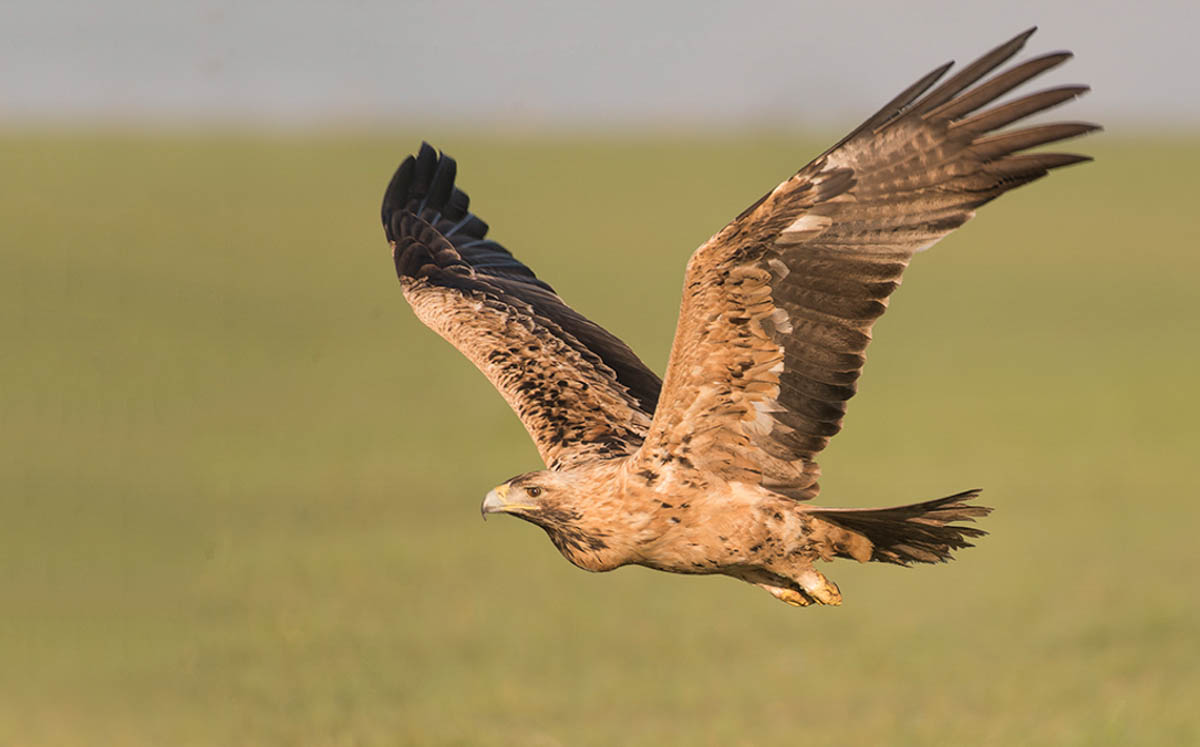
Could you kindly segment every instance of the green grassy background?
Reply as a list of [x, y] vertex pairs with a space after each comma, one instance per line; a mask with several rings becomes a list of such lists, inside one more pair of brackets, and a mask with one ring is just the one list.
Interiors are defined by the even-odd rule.
[[[1200, 740], [1200, 624], [1197, 492], [1200, 230], [1195, 201], [1200, 141], [1096, 136], [1077, 145], [1099, 159], [1004, 198], [917, 262], [877, 330], [861, 392], [825, 459], [824, 504], [873, 505], [929, 498], [980, 485], [996, 511], [985, 523], [992, 534], [949, 566], [906, 569], [840, 562], [828, 569], [847, 597], [843, 608], [790, 609], [749, 585], [628, 569], [592, 576], [567, 565], [537, 529], [515, 520], [479, 521], [478, 504], [486, 489], [539, 463], [519, 424], [480, 374], [413, 318], [400, 294], [376, 216], [383, 185], [418, 137], [9, 134], [0, 137], [0, 744], [394, 744], [1183, 744]], [[661, 372], [673, 330], [683, 265], [692, 248], [818, 150], [823, 140], [758, 134], [714, 139], [488, 139], [457, 134], [436, 143], [460, 159], [460, 179], [496, 236], [582, 311], [620, 335]]]

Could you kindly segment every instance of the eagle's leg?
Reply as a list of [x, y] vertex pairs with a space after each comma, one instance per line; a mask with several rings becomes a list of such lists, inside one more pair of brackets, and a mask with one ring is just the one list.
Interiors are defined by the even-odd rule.
[[765, 570], [746, 570], [732, 575], [762, 588], [778, 599], [792, 606], [805, 607], [814, 603], [830, 605], [841, 605], [841, 595], [836, 585], [810, 566], [792, 580]]
[[791, 588], [776, 586], [765, 583], [760, 583], [755, 585], [757, 585], [764, 589], [780, 600], [792, 606], [803, 607], [811, 605], [814, 600], [801, 590]]
[[821, 604], [837, 606], [843, 602], [838, 586], [814, 568], [809, 567], [798, 575], [795, 579], [808, 595]]

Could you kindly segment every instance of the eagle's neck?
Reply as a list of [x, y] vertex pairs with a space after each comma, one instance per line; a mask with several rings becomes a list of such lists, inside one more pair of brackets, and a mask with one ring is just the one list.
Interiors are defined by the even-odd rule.
[[623, 458], [593, 462], [577, 467], [564, 474], [570, 478], [572, 500], [539, 512], [536, 520], [563, 555], [575, 565], [588, 571], [604, 571], [635, 561], [637, 545], [642, 541], [652, 518], [651, 505], [642, 505], [639, 491], [630, 491]]

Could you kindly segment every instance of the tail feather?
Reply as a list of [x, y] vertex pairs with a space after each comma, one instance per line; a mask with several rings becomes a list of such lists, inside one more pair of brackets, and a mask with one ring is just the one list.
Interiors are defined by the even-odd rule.
[[949, 561], [954, 550], [974, 546], [966, 539], [987, 535], [985, 531], [972, 527], [950, 524], [956, 521], [972, 521], [991, 512], [992, 508], [966, 503], [982, 492], [976, 489], [939, 499], [895, 507], [868, 509], [813, 508], [807, 510], [814, 517], [867, 538], [872, 545], [869, 561], [893, 563], [906, 566], [913, 562], [932, 563]]

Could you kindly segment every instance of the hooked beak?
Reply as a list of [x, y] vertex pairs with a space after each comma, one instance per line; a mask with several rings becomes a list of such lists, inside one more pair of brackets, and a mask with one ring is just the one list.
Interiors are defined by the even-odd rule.
[[486, 496], [481, 506], [481, 512], [482, 518], [486, 521], [487, 515], [491, 513], [504, 512], [507, 506], [506, 499], [510, 488], [508, 484], [502, 484], [489, 492]]
[[507, 483], [496, 487], [487, 494], [481, 506], [481, 513], [485, 521], [488, 514], [495, 513], [503, 513], [518, 514], [522, 511], [535, 511], [537, 506], [510, 501], [511, 486]]

